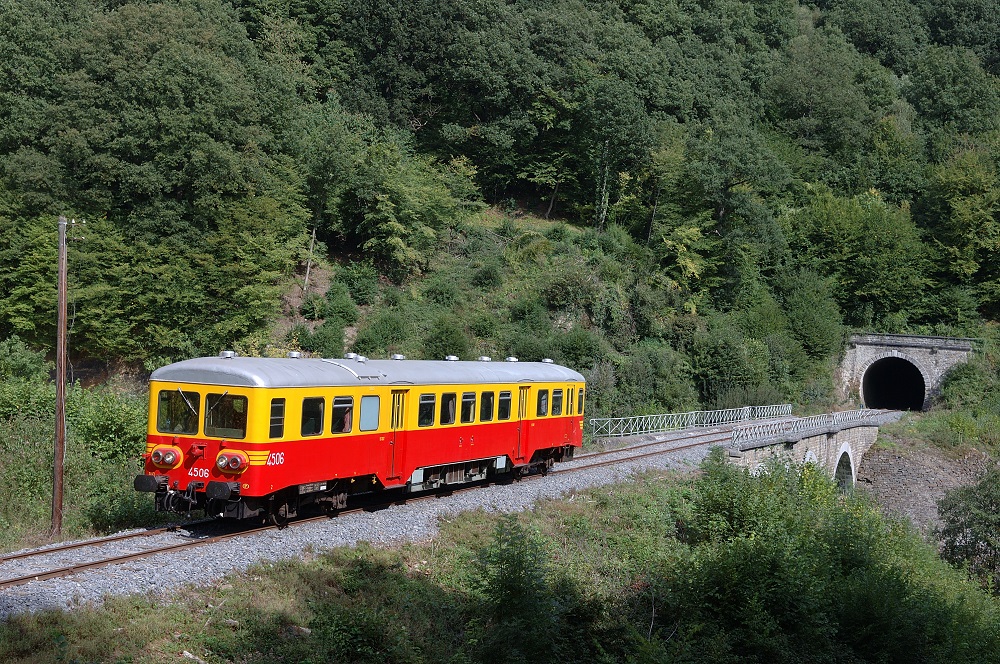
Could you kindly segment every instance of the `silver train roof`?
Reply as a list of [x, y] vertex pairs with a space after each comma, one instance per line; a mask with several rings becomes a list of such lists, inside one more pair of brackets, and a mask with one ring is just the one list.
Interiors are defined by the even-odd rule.
[[353, 386], [368, 384], [388, 385], [546, 382], [584, 382], [581, 373], [559, 365], [543, 362], [398, 360], [289, 358], [207, 357], [182, 361], [159, 368], [152, 373], [150, 380], [227, 386], [272, 387]]

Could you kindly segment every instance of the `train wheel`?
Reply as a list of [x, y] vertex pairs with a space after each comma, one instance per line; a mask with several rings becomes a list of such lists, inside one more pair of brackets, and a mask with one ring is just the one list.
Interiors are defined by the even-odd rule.
[[287, 526], [290, 513], [290, 509], [287, 503], [283, 503], [275, 509], [272, 509], [268, 514], [268, 522], [273, 525], [279, 528], [283, 528]]

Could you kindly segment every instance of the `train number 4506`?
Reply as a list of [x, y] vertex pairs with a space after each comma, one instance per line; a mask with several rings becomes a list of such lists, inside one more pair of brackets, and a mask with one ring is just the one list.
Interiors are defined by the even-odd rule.
[[266, 463], [267, 466], [275, 466], [284, 464], [285, 456], [283, 452], [273, 452], [269, 454]]

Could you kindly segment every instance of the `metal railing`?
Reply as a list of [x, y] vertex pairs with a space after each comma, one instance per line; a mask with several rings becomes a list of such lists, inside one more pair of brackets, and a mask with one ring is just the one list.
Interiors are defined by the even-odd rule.
[[746, 407], [722, 410], [698, 411], [617, 418], [596, 418], [590, 420], [593, 438], [623, 437], [645, 434], [660, 433], [691, 428], [730, 424], [752, 420], [787, 416], [791, 414], [792, 408], [791, 404]]
[[732, 441], [734, 446], [749, 442], [766, 440], [787, 435], [816, 433], [828, 431], [833, 428], [847, 424], [864, 425], [877, 425], [882, 423], [886, 410], [861, 409], [793, 419], [777, 422], [771, 422], [741, 426], [734, 429]]

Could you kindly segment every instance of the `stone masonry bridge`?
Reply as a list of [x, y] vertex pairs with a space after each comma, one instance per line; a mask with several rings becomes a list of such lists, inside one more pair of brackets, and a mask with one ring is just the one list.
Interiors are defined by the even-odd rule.
[[901, 411], [867, 410], [839, 412], [816, 416], [739, 425], [734, 430], [728, 453], [732, 461], [751, 470], [763, 469], [768, 462], [775, 459], [800, 464], [811, 463], [824, 470], [845, 490], [855, 487], [858, 467], [864, 455], [876, 441], [880, 425], [899, 418]]
[[942, 380], [946, 373], [955, 366], [968, 360], [973, 351], [976, 339], [963, 338], [886, 334], [855, 334], [850, 337], [847, 350], [839, 368], [839, 386], [844, 396], [869, 408], [879, 408], [909, 410], [926, 410], [932, 399], [940, 390]]

